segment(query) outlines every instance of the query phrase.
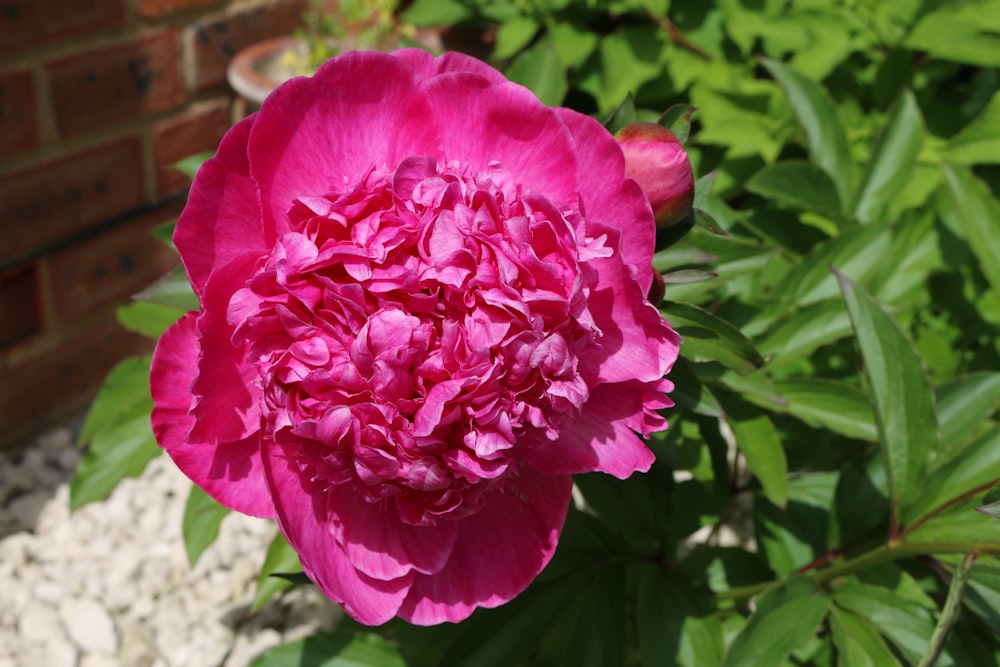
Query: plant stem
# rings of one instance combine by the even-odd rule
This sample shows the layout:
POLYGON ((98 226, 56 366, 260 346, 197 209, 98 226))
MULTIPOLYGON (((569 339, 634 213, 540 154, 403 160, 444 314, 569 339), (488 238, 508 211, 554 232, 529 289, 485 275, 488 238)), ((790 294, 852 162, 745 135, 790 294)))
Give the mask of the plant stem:
POLYGON ((978 550, 973 546, 967 553, 953 574, 947 597, 939 619, 933 634, 927 651, 917 667, 933 667, 943 650, 945 641, 952 626, 957 619, 960 609, 959 605, 967 582, 970 577, 972 567, 978 555, 978 550))

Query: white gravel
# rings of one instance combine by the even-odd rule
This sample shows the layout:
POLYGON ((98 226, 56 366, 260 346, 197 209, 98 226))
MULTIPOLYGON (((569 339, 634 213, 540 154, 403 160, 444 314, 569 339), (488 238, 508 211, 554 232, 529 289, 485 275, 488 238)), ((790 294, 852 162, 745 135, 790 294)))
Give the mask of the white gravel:
POLYGON ((79 456, 69 427, 50 432, 17 458, 0 456, 0 667, 242 667, 267 648, 332 626, 341 611, 311 587, 301 587, 272 602, 251 618, 248 613, 265 550, 276 532, 275 523, 232 513, 223 522, 219 538, 201 557, 194 569, 188 564, 181 535, 181 519, 190 483, 164 455, 152 461, 141 478, 124 480, 109 499, 69 514, 68 481, 79 456))

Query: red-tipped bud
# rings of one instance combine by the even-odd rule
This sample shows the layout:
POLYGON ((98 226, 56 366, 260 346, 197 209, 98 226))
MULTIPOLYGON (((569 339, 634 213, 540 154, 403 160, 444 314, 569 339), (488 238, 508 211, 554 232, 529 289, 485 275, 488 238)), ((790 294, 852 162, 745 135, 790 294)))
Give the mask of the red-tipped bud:
POLYGON ((694 195, 694 181, 691 166, 682 144, 670 130, 652 122, 635 122, 624 127, 615 135, 625 155, 626 174, 636 180, 650 200, 658 227, 668 227, 680 221, 691 209, 694 195))

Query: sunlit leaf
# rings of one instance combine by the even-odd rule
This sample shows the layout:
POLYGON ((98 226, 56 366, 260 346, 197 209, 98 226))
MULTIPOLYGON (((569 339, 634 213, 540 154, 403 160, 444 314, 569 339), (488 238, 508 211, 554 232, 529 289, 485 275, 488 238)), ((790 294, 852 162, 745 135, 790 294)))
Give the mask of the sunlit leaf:
POLYGON ((230 513, 229 509, 221 505, 196 485, 192 485, 185 507, 182 523, 182 533, 189 562, 192 566, 196 564, 200 556, 217 538, 222 521, 226 515, 230 513))
POLYGON ((946 163, 943 168, 955 216, 961 225, 970 247, 980 263, 980 268, 995 292, 1000 294, 1000 254, 997 250, 1000 246, 1000 203, 991 193, 988 187, 964 168, 951 166, 946 163))
POLYGON ((871 296, 849 279, 837 273, 864 363, 880 436, 883 458, 889 477, 891 498, 894 502, 894 517, 899 518, 899 509, 912 505, 922 494, 926 467, 931 453, 937 449, 938 437, 934 399, 920 359, 899 327, 871 296))

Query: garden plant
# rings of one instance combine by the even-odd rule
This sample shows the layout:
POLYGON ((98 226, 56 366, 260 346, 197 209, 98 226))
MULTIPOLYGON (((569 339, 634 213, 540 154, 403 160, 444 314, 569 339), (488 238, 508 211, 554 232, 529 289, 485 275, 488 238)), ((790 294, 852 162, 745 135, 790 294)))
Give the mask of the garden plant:
POLYGON ((111 372, 79 436, 87 451, 70 488, 74 508, 98 500, 165 450, 194 482, 182 527, 194 563, 231 509, 277 520, 281 530, 262 560, 252 612, 294 585, 316 585, 347 612, 335 630, 270 650, 253 665, 495 666, 991 665, 1000 662, 1000 441, 1000 1, 722 0, 415 0, 401 15, 411 25, 472 25, 494 36, 492 67, 460 54, 348 52, 278 89, 256 114, 231 129, 214 157, 196 156, 184 165, 196 177, 181 221, 163 232, 185 264, 118 311, 122 324, 159 340, 155 356, 125 361, 111 372))

